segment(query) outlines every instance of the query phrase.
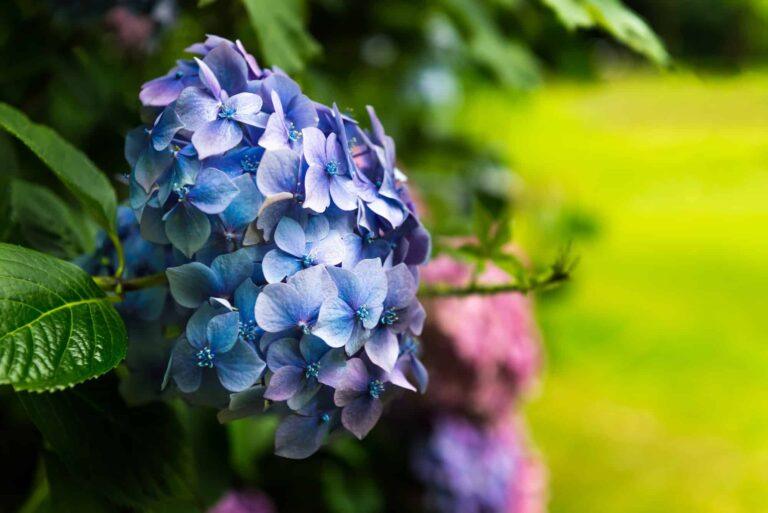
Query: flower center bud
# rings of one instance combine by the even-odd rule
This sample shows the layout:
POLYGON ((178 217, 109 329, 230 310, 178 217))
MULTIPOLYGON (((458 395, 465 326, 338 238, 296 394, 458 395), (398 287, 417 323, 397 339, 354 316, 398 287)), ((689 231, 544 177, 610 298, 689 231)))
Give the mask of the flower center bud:
POLYGON ((236 110, 233 106, 221 105, 218 112, 218 118, 223 119, 232 119, 236 112, 236 110))
POLYGON ((370 317, 370 313, 369 309, 365 306, 360 306, 356 311, 355 313, 357 318, 361 321, 365 321, 366 320, 370 317))
POLYGON ((179 80, 184 77, 184 72, 180 70, 177 70, 174 75, 174 79, 179 80))
POLYGON ((256 172, 260 162, 260 160, 255 158, 253 155, 244 155, 241 160, 241 167, 245 172, 254 173, 256 172))
POLYGON ((214 366, 215 353, 211 351, 210 347, 206 346, 196 354, 197 360, 197 366, 204 368, 213 368, 214 366))
POLYGON ((320 367, 318 362, 314 362, 309 364, 308 364, 305 370, 305 377, 308 378, 317 378, 318 376, 320 367))
POLYGON ((385 310, 382 314, 380 319, 380 323, 385 326, 390 326, 399 320, 397 313, 394 309, 390 308, 385 310))
POLYGON ((313 266, 317 263, 315 257, 311 255, 304 255, 301 259, 301 263, 304 268, 312 267, 313 266))
POLYGON ((374 399, 378 399, 383 392, 385 388, 385 386, 383 382, 377 379, 374 379, 369 382, 368 388, 368 392, 370 396, 374 399))
POLYGON ((253 319, 247 322, 239 321, 238 332, 240 337, 245 341, 251 343, 255 343, 262 332, 260 328, 253 319))
POLYGON ((189 192, 189 186, 185 185, 176 185, 173 190, 177 195, 178 197, 178 201, 180 202, 184 202, 189 192))
POLYGON ((330 422, 330 416, 328 413, 324 413, 321 417, 321 421, 324 423, 326 423, 330 422))
POLYGON ((299 321, 297 325, 301 330, 303 334, 309 334, 311 333, 310 324, 305 321, 299 321))
POLYGON ((338 172, 338 166, 336 162, 334 161, 328 161, 325 166, 325 170, 328 175, 333 176, 337 174, 338 172))
POLYGON ((289 122, 287 127, 288 133, 288 137, 291 142, 297 142, 301 137, 301 132, 296 129, 294 124, 293 122, 289 122))

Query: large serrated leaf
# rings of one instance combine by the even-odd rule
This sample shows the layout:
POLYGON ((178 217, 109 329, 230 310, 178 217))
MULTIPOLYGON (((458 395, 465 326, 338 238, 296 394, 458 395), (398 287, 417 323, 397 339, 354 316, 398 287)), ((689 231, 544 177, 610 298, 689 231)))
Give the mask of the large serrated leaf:
MULTIPOLYGON (((157 403, 139 407, 128 407, 117 392, 117 378, 113 375, 108 375, 67 390, 49 394, 21 393, 16 394, 28 415, 57 456, 65 477, 80 493, 94 496, 90 503, 105 503, 109 506, 103 511, 145 511, 160 501, 171 499, 190 500, 196 487, 192 483, 194 477, 187 433, 169 405, 157 403)), ((56 494, 56 483, 50 482, 53 511, 64 511, 64 504, 72 502, 68 497, 56 494)), ((195 507, 188 503, 186 511, 197 511, 195 507)))
POLYGON ((11 217, 15 225, 19 227, 20 239, 24 245, 45 253, 68 260, 80 255, 93 251, 93 245, 89 238, 91 231, 83 222, 83 217, 77 215, 61 198, 45 187, 24 180, 14 179, 10 185, 10 201, 11 217))
POLYGON ((48 127, 31 122, 23 113, 4 103, 0 103, 0 126, 23 142, 27 146, 46 164, 70 191, 83 205, 100 225, 112 235, 116 235, 116 193, 105 176, 89 158, 48 127))
POLYGON ((47 390, 67 387, 104 373, 118 364, 125 356, 127 340, 125 325, 110 301, 89 276, 73 264, 27 249, 7 244, 0 244, 0 383, 11 384, 17 390, 47 390))
POLYGON ((619 41, 660 65, 665 65, 669 63, 669 57, 662 43, 653 31, 642 18, 629 9, 619 0, 540 0, 556 13, 560 21, 570 29, 600 27, 619 41))

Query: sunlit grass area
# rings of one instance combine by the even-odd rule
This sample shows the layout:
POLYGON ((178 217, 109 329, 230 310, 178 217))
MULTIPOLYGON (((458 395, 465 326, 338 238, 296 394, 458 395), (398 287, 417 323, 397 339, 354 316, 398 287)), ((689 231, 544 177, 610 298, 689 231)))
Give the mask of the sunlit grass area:
MULTIPOLYGON (((541 391, 528 408, 532 434, 551 468, 552 513, 649 512, 754 512, 768 509, 768 227, 768 75, 751 75, 730 79, 678 76, 621 78, 597 85, 552 85, 523 100, 504 98, 497 93, 474 96, 463 113, 469 133, 495 140, 513 169, 523 178, 527 194, 539 206, 553 205, 581 213, 594 221, 597 236, 576 246, 582 259, 573 283, 559 297, 541 302, 539 312, 548 352, 548 367, 541 391)), ((537 247, 536 227, 546 226, 546 215, 519 220, 519 237, 537 247)))

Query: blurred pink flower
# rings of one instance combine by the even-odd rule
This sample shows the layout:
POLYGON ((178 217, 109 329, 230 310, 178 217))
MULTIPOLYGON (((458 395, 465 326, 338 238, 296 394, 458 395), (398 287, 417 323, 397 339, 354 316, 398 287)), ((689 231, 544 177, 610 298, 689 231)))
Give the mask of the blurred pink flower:
MULTIPOLYGON (((513 408, 517 397, 533 384, 541 365, 540 337, 534 320, 530 298, 518 293, 504 293, 496 295, 436 298, 423 302, 427 312, 427 321, 422 339, 426 364, 430 373, 430 386, 427 399, 438 406, 461 411, 490 420, 506 416, 513 408)), ((424 283, 443 283, 456 286, 467 285, 470 279, 471 266, 446 256, 439 256, 423 268, 421 275, 424 283)), ((485 284, 506 283, 509 275, 490 264, 477 282, 485 284)))
POLYGON ((243 491, 231 491, 225 494, 207 513, 275 513, 275 509, 270 499, 263 492, 252 490, 247 490, 243 491))
POLYGON ((142 51, 146 50, 156 27, 155 23, 151 17, 147 15, 135 13, 127 7, 121 6, 115 6, 106 13, 105 18, 105 23, 114 33, 120 45, 124 48, 129 50, 142 51))

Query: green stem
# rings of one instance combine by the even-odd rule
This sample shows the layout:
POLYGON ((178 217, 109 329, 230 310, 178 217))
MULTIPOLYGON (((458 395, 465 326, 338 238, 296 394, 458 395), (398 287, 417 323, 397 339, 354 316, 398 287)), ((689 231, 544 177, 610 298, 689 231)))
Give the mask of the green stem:
POLYGON ((167 282, 167 278, 165 272, 155 274, 141 277, 122 281, 122 286, 124 291, 138 290, 152 287, 165 285, 167 282))
POLYGON ((566 274, 554 273, 542 279, 532 279, 529 284, 511 283, 487 285, 472 283, 466 286, 453 286, 442 284, 429 285, 421 288, 419 295, 426 298, 435 297, 464 297, 472 295, 492 295, 501 293, 518 292, 525 294, 534 290, 547 289, 557 285, 567 280, 568 276, 566 274))
POLYGON ((118 235, 116 234, 110 234, 109 236, 115 248, 118 263, 117 268, 115 272, 114 277, 117 281, 118 287, 125 268, 125 256, 123 247, 118 235))

